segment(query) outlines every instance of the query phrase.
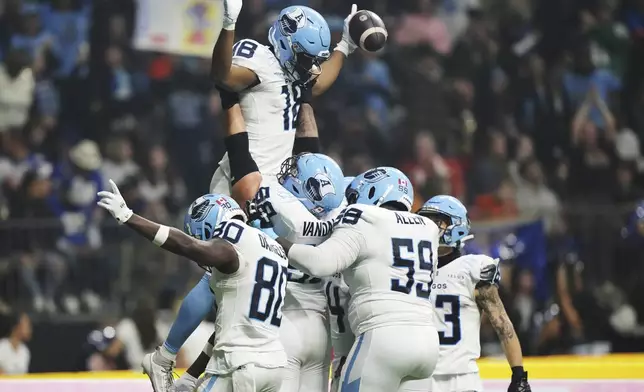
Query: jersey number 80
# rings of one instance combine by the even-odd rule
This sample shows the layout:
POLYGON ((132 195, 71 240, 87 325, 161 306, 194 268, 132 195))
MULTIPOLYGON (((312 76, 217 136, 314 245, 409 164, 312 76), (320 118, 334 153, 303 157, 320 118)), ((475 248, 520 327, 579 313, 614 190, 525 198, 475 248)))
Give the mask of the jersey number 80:
POLYGON ((391 278, 391 290, 406 294, 410 294, 414 290, 417 297, 428 299, 430 295, 431 285, 433 278, 433 253, 431 243, 425 240, 420 240, 415 248, 413 239, 392 238, 393 266, 400 268, 407 268, 406 282, 396 278, 391 278), (429 272, 429 278, 426 282, 420 281, 416 282, 415 275, 417 270, 429 272), (408 258, 403 257, 402 252, 413 255, 408 258))
POLYGON ((264 322, 270 320, 270 324, 279 327, 282 319, 281 310, 286 289, 287 275, 287 269, 275 261, 263 256, 257 263, 257 268, 255 276, 255 284, 252 292, 249 316, 250 318, 264 322))

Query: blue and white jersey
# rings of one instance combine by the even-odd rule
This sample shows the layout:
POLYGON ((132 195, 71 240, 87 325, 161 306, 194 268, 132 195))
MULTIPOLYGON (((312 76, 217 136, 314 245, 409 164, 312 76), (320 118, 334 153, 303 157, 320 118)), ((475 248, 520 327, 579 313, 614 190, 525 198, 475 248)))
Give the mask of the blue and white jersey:
POLYGON ((496 269, 499 261, 485 255, 463 255, 441 267, 437 271, 432 285, 431 300, 435 306, 436 326, 439 333, 440 347, 439 360, 434 375, 451 375, 478 372, 478 367, 476 361, 480 355, 480 312, 475 300, 475 287, 481 280, 481 271, 485 269, 488 276, 491 268, 496 269))
MULTIPOLYGON (((232 64, 250 69, 257 75, 257 83, 239 93, 241 109, 249 139, 249 150, 261 173, 267 176, 276 176, 283 161, 292 155, 297 119, 301 102, 302 90, 283 70, 274 54, 269 47, 250 39, 244 39, 237 42, 233 47, 233 53, 232 64)), ((219 163, 227 178, 230 178, 230 164, 227 152, 219 163)))
POLYGON ((320 276, 330 276, 341 271, 351 296, 349 303, 349 323, 356 336, 378 327, 393 325, 408 325, 433 326, 434 313, 430 298, 430 292, 437 256, 439 230, 435 223, 428 219, 408 212, 393 211, 370 205, 354 204, 344 209, 336 219, 337 224, 328 240, 316 247, 293 245, 289 253, 290 262, 305 272, 320 276))
POLYGON ((213 237, 225 240, 233 246, 239 258, 239 270, 232 274, 225 274, 213 269, 210 284, 216 299, 217 308, 213 354, 205 371, 214 374, 227 374, 246 364, 252 363, 269 369, 286 366, 286 354, 279 337, 279 330, 286 291, 288 262, 283 248, 275 241, 259 230, 246 225, 237 220, 223 221, 215 230, 213 237))
MULTIPOLYGON (((341 207, 332 211, 323 219, 319 219, 309 212, 306 208, 296 197, 274 180, 265 176, 255 199, 258 210, 270 219, 272 227, 277 235, 294 243, 316 245, 322 242, 331 235, 336 215, 341 211, 341 207)), ((284 310, 311 310, 323 313, 327 311, 327 300, 324 289, 325 283, 322 279, 305 274, 293 267, 289 266, 287 297, 285 301, 284 310)))

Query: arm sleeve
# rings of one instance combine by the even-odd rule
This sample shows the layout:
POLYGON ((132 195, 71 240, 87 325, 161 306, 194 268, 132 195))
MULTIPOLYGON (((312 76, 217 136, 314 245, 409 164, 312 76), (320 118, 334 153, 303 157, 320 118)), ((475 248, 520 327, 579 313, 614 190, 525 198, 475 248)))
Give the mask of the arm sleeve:
POLYGON ((305 245, 294 244, 289 251, 289 260, 292 265, 304 272, 314 276, 320 277, 329 276, 342 271, 349 267, 357 260, 360 255, 361 251, 365 246, 365 239, 362 233, 353 227, 341 225, 337 228, 328 240, 316 247, 305 245))

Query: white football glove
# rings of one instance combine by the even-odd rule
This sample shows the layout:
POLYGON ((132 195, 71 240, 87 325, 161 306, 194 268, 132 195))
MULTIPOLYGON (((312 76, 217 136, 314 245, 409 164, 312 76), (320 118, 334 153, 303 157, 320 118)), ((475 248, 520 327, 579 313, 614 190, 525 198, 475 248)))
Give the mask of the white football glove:
POLYGON ((224 0, 224 12, 223 29, 228 30, 235 30, 235 25, 241 11, 242 5, 242 0, 224 0))
POLYGON ((341 41, 338 43, 334 49, 334 51, 339 51, 348 57, 352 52, 356 50, 357 46, 350 37, 349 32, 349 23, 354 14, 358 11, 357 9, 357 5, 353 4, 351 9, 351 13, 345 18, 343 32, 341 41))
POLYGON ((179 392, 191 392, 197 390, 197 379, 188 375, 184 375, 174 382, 174 390, 172 391, 179 392))
POLYGON ((117 221, 120 224, 124 224, 133 215, 133 211, 129 209, 116 184, 110 178, 109 183, 113 192, 105 191, 98 192, 97 194, 101 199, 96 203, 101 207, 108 211, 117 221))

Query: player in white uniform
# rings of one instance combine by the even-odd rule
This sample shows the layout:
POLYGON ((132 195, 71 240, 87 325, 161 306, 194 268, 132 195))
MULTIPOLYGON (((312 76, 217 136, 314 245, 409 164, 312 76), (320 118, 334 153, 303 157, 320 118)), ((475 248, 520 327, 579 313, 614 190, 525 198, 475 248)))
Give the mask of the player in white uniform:
MULTIPOLYGON (((333 160, 322 154, 305 153, 291 157, 282 164, 277 184, 264 181, 253 202, 257 214, 274 229, 275 233, 294 242, 315 245, 321 242, 330 234, 333 224, 333 215, 344 200, 344 178, 341 170, 333 160), (325 221, 317 219, 329 219, 325 221)), ((281 392, 326 392, 328 388, 328 372, 330 361, 329 323, 323 279, 310 276, 289 266, 289 282, 283 311, 284 317, 281 331, 282 341, 288 356, 288 365, 281 392)))
MULTIPOLYGON (((327 90, 337 78, 346 57, 356 49, 348 33, 348 21, 357 10, 355 6, 345 21, 345 30, 341 40, 331 54, 330 49, 330 31, 324 18, 313 9, 303 6, 291 6, 282 10, 268 32, 269 47, 250 39, 243 39, 234 44, 235 24, 241 8, 241 0, 224 0, 225 9, 223 29, 213 50, 211 76, 221 89, 239 93, 241 115, 231 125, 225 141, 227 151, 211 182, 211 192, 230 194, 241 203, 251 199, 255 194, 261 181, 260 174, 271 177, 278 174, 280 164, 292 154, 296 124, 303 96, 308 95, 316 96, 327 90), (246 165, 248 155, 252 156, 256 166, 246 165), (240 188, 241 195, 234 190, 240 188)), ((225 109, 231 107, 224 102, 225 109)))
POLYGON ((481 311, 486 314, 500 339, 509 364, 512 369, 512 380, 508 392, 526 392, 531 390, 527 380, 527 373, 523 368, 521 347, 511 322, 499 297, 497 287, 500 277, 497 260, 484 255, 462 255, 460 249, 463 242, 471 238, 470 225, 465 206, 453 196, 440 195, 430 198, 417 213, 434 221, 443 231, 438 252, 438 270, 435 275, 431 293, 431 299, 435 306, 440 342, 440 354, 438 364, 432 378, 431 392, 460 392, 483 391, 476 360, 480 357, 480 333, 481 311))
MULTIPOLYGON (((327 238, 333 226, 333 220, 321 221, 316 217, 331 219, 338 210, 335 206, 344 205, 344 180, 338 165, 325 155, 308 153, 295 156, 284 162, 283 169, 279 179, 271 180, 265 177, 254 201, 248 205, 249 218, 259 218, 264 229, 274 228, 277 233, 294 241, 317 244, 327 238), (286 185, 290 191, 279 183, 286 185)), ((289 268, 288 276, 289 281, 283 309, 284 315, 280 332, 284 346, 288 355, 288 364, 281 391, 305 391, 309 392, 326 391, 328 387, 329 350, 327 310, 322 280, 308 276, 293 268, 289 268)), ((203 360, 199 359, 188 369, 191 374, 199 374, 204 368, 203 360)), ((178 387, 190 386, 183 383, 185 374, 174 386, 178 387)))
MULTIPOLYGON (((333 349, 332 371, 334 383, 332 389, 336 391, 342 366, 355 340, 347 319, 349 290, 339 273, 321 281, 290 267, 289 284, 287 288, 287 297, 284 310, 289 320, 297 320, 291 324, 296 328, 282 328, 283 343, 289 356, 289 364, 286 369, 293 372, 292 376, 287 376, 282 386, 285 391, 298 389, 285 389, 291 385, 297 385, 296 371, 300 371, 299 379, 300 391, 317 391, 323 382, 326 386, 329 354, 327 334, 309 334, 308 330, 321 332, 320 316, 326 316, 330 325, 331 344, 333 349), (303 337, 301 333, 291 333, 292 330, 307 331, 306 339, 292 338, 296 336, 303 337), (315 317, 302 317, 297 314, 300 310, 306 316, 315 313, 315 317), (320 283, 324 285, 323 293, 320 290, 320 283), (313 383, 319 387, 312 388, 313 383)), ((348 205, 343 197, 340 206, 330 210, 339 201, 335 198, 325 206, 305 200, 303 203, 289 191, 293 186, 283 187, 273 183, 264 182, 254 201, 254 207, 258 213, 266 218, 277 235, 294 243, 316 245, 330 237, 337 215, 348 205)), ((300 182, 306 183, 306 170, 295 170, 285 167, 283 173, 297 172, 300 182)), ((354 178, 345 176, 342 194, 354 178)), ((299 157, 294 157, 287 163, 298 167, 299 157)), ((334 189, 340 188, 334 179, 334 189)))
POLYGON ((116 185, 110 180, 113 192, 105 191, 97 193, 101 199, 97 204, 107 210, 121 224, 125 224, 163 249, 192 260, 202 266, 212 268, 213 274, 209 283, 217 299, 217 313, 213 353, 197 391, 202 392, 277 392, 281 384, 282 373, 280 369, 286 365, 286 355, 279 338, 279 330, 282 320, 282 308, 286 287, 288 263, 283 248, 266 234, 245 224, 246 216, 234 200, 224 195, 207 195, 198 199, 189 210, 191 231, 211 230, 213 239, 205 241, 192 237, 178 230, 152 222, 133 213, 127 206, 116 185))
MULTIPOLYGON (((331 338, 333 353, 333 357, 331 367, 332 375, 331 392, 338 392, 341 378, 341 372, 347 357, 355 340, 355 336, 350 327, 348 321, 348 314, 350 294, 349 289, 341 274, 337 274, 328 278, 325 284, 325 291, 330 322, 331 338)), ((345 177, 345 188, 349 187, 355 177, 345 177)), ((341 208, 347 207, 345 203, 341 208)))
POLYGON ((434 312, 429 297, 438 245, 439 229, 432 221, 409 212, 412 202, 413 188, 404 173, 392 168, 376 168, 356 177, 346 194, 349 205, 336 219, 336 225, 329 239, 316 247, 293 244, 286 240, 278 238, 287 251, 291 264, 314 276, 330 276, 341 271, 350 290, 349 322, 357 337, 342 373, 341 392, 359 391, 377 392, 408 391, 427 391, 438 356, 438 335, 433 325, 434 312))

